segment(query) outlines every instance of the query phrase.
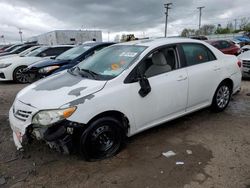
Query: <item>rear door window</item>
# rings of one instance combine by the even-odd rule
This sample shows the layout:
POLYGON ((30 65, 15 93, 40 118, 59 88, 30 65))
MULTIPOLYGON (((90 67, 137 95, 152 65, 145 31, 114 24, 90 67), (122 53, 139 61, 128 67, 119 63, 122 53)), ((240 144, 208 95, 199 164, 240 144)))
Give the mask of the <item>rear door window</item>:
POLYGON ((69 47, 53 47, 55 48, 50 48, 46 50, 40 54, 41 57, 52 56, 57 56, 66 51, 71 48, 69 47))
POLYGON ((186 59, 187 66, 191 66, 196 65, 203 63, 205 63, 211 61, 216 60, 216 59, 213 53, 205 46, 201 44, 182 44, 183 51, 186 59))

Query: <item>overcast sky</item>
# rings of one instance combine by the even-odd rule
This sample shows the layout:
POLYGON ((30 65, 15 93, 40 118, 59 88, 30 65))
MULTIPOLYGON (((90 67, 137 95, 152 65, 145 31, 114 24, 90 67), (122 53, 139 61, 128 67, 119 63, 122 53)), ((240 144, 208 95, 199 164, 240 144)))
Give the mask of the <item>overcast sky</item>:
MULTIPOLYGON (((113 40, 115 35, 125 33, 134 33, 139 37, 148 36, 152 37, 164 35, 165 10, 163 4, 167 2, 172 2, 173 4, 169 14, 169 24, 168 31, 169 35, 179 35, 183 28, 198 28, 198 19, 199 15, 198 6, 204 6, 202 18, 202 24, 209 23, 225 25, 230 21, 244 17, 249 17, 250 0, 167 0, 106 0, 107 1, 100 0, 0 0, 0 35, 4 35, 6 42, 18 41, 20 37, 18 33, 18 28, 22 29, 24 39, 36 35, 53 30, 60 29, 101 29, 103 32, 103 39, 108 40, 108 32, 110 32, 110 40, 113 40)), ((0 39, 1 44, 3 39, 0 39)))

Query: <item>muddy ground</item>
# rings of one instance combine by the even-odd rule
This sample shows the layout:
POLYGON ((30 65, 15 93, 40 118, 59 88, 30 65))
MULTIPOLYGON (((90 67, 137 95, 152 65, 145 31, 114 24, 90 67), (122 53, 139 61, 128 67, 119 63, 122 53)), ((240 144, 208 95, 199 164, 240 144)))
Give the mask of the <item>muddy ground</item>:
POLYGON ((250 91, 250 81, 243 81, 242 86, 242 90, 238 95, 234 96, 228 109, 224 112, 217 114, 212 113, 207 109, 195 113, 152 129, 128 139, 127 145, 117 156, 107 160, 96 162, 86 162, 76 155, 62 155, 51 150, 43 143, 35 143, 29 146, 25 153, 21 154, 17 152, 13 143, 11 130, 8 121, 8 111, 13 101, 16 94, 25 85, 19 85, 11 83, 0 83, 0 187, 68 187, 72 188, 77 187, 89 187, 93 188, 98 187, 124 187, 149 188, 154 187, 175 188, 179 187, 190 188, 250 188, 250 96, 246 96, 250 91), (178 155, 168 158, 164 157, 162 153, 170 150, 175 151, 178 155), (184 165, 176 165, 176 162, 184 162, 184 165), (187 154, 186 150, 191 150, 193 154, 187 154))

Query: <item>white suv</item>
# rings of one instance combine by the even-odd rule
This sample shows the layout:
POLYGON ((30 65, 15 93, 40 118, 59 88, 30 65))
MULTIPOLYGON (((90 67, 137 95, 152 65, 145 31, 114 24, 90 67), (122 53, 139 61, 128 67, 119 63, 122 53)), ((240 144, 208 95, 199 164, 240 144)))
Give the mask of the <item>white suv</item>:
POLYGON ((147 129, 187 114, 209 106, 217 112, 225 109, 229 103, 231 95, 240 89, 241 79, 240 63, 236 57, 224 54, 207 43, 190 39, 172 38, 166 39, 145 40, 113 45, 100 51, 70 70, 62 72, 39 81, 27 87, 19 92, 9 113, 10 124, 13 130, 14 141, 18 149, 21 149, 24 141, 33 138, 45 140, 50 146, 64 152, 70 152, 74 149, 79 149, 86 160, 96 160, 105 158, 115 155, 119 150, 126 136, 131 136, 147 129))

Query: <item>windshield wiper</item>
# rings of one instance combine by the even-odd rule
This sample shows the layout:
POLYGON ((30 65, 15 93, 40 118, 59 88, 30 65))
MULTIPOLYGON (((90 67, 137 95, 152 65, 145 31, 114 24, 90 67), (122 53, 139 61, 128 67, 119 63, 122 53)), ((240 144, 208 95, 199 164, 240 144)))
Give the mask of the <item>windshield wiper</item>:
POLYGON ((92 76, 95 80, 99 74, 98 74, 93 71, 86 69, 80 69, 81 72, 85 72, 89 74, 90 76, 91 74, 91 78, 92 76))
POLYGON ((69 73, 75 76, 77 76, 77 74, 73 73, 75 72, 73 71, 77 69, 79 72, 80 68, 77 66, 72 68, 71 68, 67 70, 69 73))

